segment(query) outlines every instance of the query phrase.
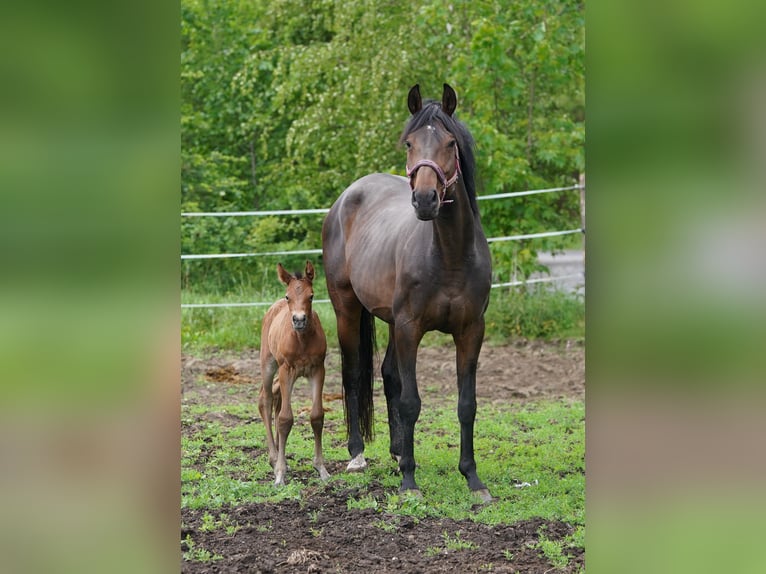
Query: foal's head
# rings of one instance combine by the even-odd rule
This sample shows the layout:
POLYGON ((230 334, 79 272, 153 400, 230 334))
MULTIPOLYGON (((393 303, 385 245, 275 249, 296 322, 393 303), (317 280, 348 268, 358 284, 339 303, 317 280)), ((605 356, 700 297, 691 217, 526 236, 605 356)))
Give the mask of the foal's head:
POLYGON ((277 268, 279 278, 287 287, 287 291, 285 296, 292 320, 292 326, 295 331, 301 332, 305 330, 312 315, 312 302, 314 294, 312 284, 315 272, 313 266, 310 261, 307 261, 304 273, 297 272, 293 275, 287 272, 279 262, 277 268))

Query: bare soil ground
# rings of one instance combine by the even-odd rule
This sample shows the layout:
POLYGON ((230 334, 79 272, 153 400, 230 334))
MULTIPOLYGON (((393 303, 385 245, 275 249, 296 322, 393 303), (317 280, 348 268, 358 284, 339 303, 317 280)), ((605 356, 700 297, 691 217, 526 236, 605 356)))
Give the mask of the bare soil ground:
MULTIPOLYGON (((381 528, 381 515, 373 510, 347 510, 346 499, 361 493, 305 490, 303 500, 268 504, 248 504, 209 512, 217 518, 224 512, 230 522, 243 526, 231 535, 220 529, 206 531, 201 529, 204 510, 182 509, 182 541, 189 535, 196 545, 224 558, 212 562, 182 561, 182 572, 187 573, 386 572, 506 572, 535 573, 556 572, 572 573, 584 571, 584 549, 569 549, 569 563, 559 570, 536 548, 531 547, 537 540, 539 528, 546 527, 549 540, 559 540, 573 533, 573 525, 536 519, 510 525, 489 526, 465 520, 399 518, 387 528, 381 528), (446 537, 470 542, 472 547, 457 551, 446 548, 446 537)), ((564 398, 585 400, 584 347, 578 343, 535 343, 483 347, 476 386, 478 401, 498 403, 564 398)), ((217 355, 205 358, 182 356, 182 405, 205 404, 217 405, 256 401, 260 383, 257 349, 236 355, 217 355), (194 393, 185 393, 194 386, 194 393)), ((453 404, 456 396, 454 347, 421 347, 418 358, 418 377, 423 406, 448 400, 453 404)), ((334 408, 340 408, 341 383, 339 354, 329 351, 324 399, 334 408)), ((241 419, 220 414, 220 424, 241 424, 241 419)), ((308 385, 296 385, 294 396, 308 398, 308 385)), ((382 384, 376 382, 376 400, 382 400, 382 384)), ((365 492, 377 499, 386 498, 381 487, 381 492, 365 492)), ((341 469, 340 462, 328 469, 331 473, 341 469)))

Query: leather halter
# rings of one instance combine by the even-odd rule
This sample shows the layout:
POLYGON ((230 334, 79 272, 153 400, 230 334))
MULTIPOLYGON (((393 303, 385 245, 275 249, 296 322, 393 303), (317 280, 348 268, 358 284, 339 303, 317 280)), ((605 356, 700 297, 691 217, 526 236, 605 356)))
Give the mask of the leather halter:
POLYGON ((442 186, 442 190, 440 200, 441 203, 449 203, 455 200, 444 200, 447 188, 454 184, 457 180, 460 174, 460 164, 458 148, 455 144, 455 171, 452 177, 448 180, 442 168, 434 161, 427 159, 422 159, 415 163, 412 167, 406 166, 406 174, 410 181, 410 187, 414 191, 414 180, 416 173, 419 168, 424 166, 429 167, 434 170, 438 179, 442 186))

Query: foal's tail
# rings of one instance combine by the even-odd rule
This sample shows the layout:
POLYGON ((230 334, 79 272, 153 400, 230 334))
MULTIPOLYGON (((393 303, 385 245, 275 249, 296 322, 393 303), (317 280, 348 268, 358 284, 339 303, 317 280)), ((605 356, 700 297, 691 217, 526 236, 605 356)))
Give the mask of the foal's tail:
POLYGON ((376 350, 376 342, 375 317, 363 307, 360 322, 359 368, 360 370, 357 402, 360 431, 365 441, 372 441, 374 437, 374 416, 373 393, 374 370, 373 361, 376 350))

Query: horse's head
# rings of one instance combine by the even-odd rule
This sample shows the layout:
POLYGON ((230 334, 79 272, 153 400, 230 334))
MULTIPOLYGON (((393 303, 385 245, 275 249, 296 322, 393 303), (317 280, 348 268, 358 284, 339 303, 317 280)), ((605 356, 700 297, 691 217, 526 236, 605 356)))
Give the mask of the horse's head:
POLYGON ((279 278, 287 287, 285 298, 291 315, 293 330, 300 332, 305 330, 312 315, 312 302, 314 294, 313 288, 314 268, 310 261, 307 261, 304 274, 297 272, 293 275, 286 271, 282 265, 278 262, 277 269, 279 278))
POLYGON ((454 201, 446 198, 448 192, 457 181, 460 174, 459 145, 455 135, 446 127, 453 124, 452 116, 457 104, 457 97, 455 91, 445 83, 441 102, 429 101, 424 108, 418 85, 412 87, 408 96, 408 107, 413 116, 403 134, 402 139, 407 151, 407 160, 406 169, 412 191, 412 204, 419 220, 432 220, 438 215, 441 205, 454 201))

